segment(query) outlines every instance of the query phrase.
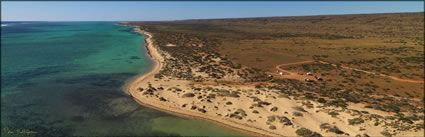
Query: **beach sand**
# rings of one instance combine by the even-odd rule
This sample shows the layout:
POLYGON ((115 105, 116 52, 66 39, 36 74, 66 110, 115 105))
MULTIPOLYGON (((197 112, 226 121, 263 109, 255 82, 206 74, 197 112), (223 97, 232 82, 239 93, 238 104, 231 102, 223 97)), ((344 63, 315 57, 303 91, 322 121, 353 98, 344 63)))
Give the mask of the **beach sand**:
POLYGON ((186 110, 182 110, 177 108, 167 106, 167 104, 158 104, 158 100, 153 98, 147 98, 143 97, 141 93, 137 89, 139 85, 147 83, 151 81, 155 81, 154 74, 158 73, 163 64, 163 59, 158 50, 154 46, 152 40, 152 35, 148 32, 141 30, 137 26, 134 31, 146 35, 148 38, 145 39, 146 47, 148 51, 147 51, 149 55, 154 62, 154 66, 152 70, 147 73, 137 77, 127 84, 125 90, 133 97, 135 101, 145 106, 162 111, 172 113, 181 116, 200 119, 215 123, 238 131, 249 135, 256 136, 275 136, 278 134, 275 134, 259 130, 260 129, 253 129, 245 127, 231 126, 235 124, 234 123, 220 119, 213 118, 206 116, 202 114, 192 113, 187 112, 186 110))

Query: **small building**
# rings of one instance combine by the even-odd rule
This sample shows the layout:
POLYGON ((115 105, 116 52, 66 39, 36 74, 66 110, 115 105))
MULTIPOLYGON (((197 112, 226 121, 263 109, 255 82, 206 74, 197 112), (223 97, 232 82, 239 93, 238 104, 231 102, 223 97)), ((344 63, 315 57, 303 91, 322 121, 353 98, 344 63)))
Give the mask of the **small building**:
POLYGON ((312 76, 314 74, 312 72, 308 72, 306 73, 308 76, 312 76))
POLYGON ((280 75, 283 75, 283 72, 279 72, 280 75))
POLYGON ((313 80, 311 79, 305 79, 306 82, 313 82, 313 80))
POLYGON ((268 75, 268 77, 273 78, 273 75, 268 75))
POLYGON ((322 81, 324 79, 320 77, 315 78, 320 81, 322 81))

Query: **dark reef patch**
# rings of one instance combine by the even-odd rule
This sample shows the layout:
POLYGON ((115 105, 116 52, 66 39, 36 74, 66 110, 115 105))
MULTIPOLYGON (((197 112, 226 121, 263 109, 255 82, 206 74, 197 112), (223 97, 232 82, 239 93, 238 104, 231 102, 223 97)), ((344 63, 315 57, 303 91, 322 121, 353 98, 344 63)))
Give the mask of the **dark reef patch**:
POLYGON ((86 119, 82 116, 74 116, 70 118, 71 121, 78 122, 82 122, 86 119))
POLYGON ((67 67, 63 66, 51 66, 47 67, 41 67, 31 70, 15 73, 6 73, 2 75, 5 75, 1 77, 1 84, 2 88, 4 85, 5 87, 10 86, 14 83, 23 83, 18 85, 17 84, 18 88, 26 88, 32 86, 34 86, 35 83, 27 82, 29 79, 42 77, 42 76, 55 74, 69 71, 69 70, 73 68, 68 66, 67 67))
POLYGON ((140 57, 136 56, 131 56, 130 59, 142 59, 140 57))
POLYGON ((136 73, 114 73, 112 74, 94 74, 84 75, 79 77, 69 78, 59 78, 55 80, 56 83, 67 84, 90 83, 89 84, 92 86, 94 86, 109 89, 119 89, 121 85, 123 85, 126 79, 127 78, 136 75, 136 73))

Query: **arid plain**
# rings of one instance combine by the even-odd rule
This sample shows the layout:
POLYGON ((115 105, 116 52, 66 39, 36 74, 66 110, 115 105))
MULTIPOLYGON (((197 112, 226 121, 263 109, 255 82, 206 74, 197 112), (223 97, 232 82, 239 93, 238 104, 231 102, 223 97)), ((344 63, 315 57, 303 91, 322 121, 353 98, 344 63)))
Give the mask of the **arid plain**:
POLYGON ((423 136, 424 124, 424 12, 419 13, 404 13, 318 16, 248 18, 170 21, 162 22, 132 22, 123 24, 137 27, 135 31, 148 35, 147 48, 156 65, 153 71, 136 79, 129 83, 127 90, 140 104, 168 112, 203 119, 255 135, 278 136, 404 136, 423 136))

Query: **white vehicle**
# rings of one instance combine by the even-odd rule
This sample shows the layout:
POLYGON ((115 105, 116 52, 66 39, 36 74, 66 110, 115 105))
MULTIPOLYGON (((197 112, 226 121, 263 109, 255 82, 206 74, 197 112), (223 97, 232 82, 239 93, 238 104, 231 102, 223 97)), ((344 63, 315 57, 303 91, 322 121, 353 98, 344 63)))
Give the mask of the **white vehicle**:
POLYGON ((313 80, 311 79, 305 79, 306 82, 313 82, 313 80))

